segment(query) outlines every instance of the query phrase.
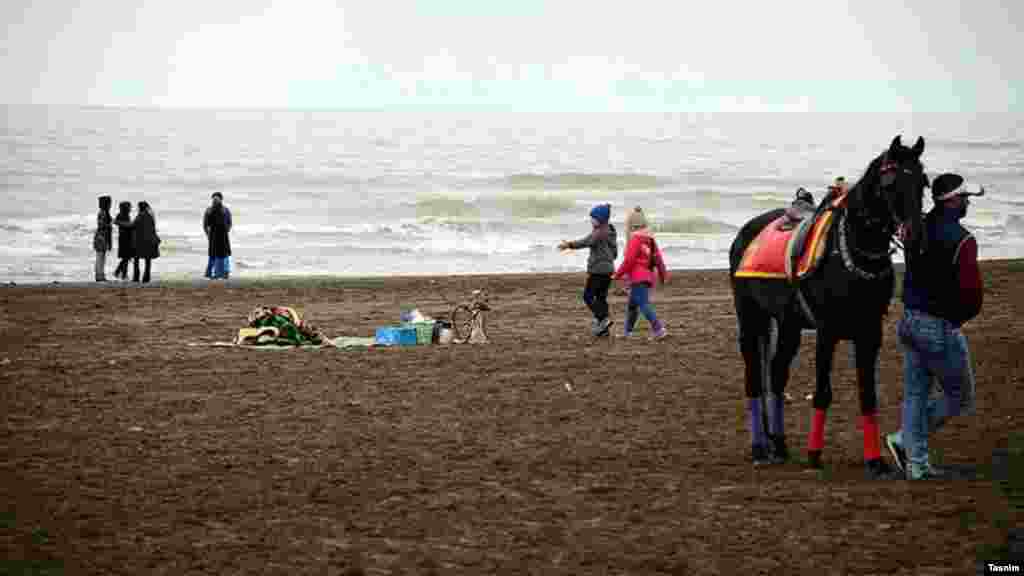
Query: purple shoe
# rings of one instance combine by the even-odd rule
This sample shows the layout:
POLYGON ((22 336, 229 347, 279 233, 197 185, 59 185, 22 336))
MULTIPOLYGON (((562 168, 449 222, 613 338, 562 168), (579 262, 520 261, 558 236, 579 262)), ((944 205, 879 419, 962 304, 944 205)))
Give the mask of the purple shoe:
POLYGON ((659 322, 655 328, 653 333, 652 340, 660 340, 668 336, 668 332, 663 323, 659 322))

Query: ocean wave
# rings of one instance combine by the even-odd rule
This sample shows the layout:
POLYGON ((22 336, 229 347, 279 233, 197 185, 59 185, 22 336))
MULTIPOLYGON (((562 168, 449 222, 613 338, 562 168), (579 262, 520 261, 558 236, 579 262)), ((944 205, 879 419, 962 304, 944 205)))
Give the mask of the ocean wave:
MULTIPOLYGON (((379 230, 379 226, 372 224, 366 224, 357 226, 343 227, 319 224, 301 225, 280 222, 268 223, 255 222, 236 225, 232 231, 232 236, 236 235, 271 236, 277 237, 296 238, 314 236, 351 236, 363 233, 371 233, 379 230)), ((182 236, 190 238, 203 236, 202 231, 195 232, 192 225, 182 236)))
POLYGON ((506 195, 494 198, 481 199, 481 206, 485 208, 492 207, 501 213, 523 218, 542 218, 554 216, 571 211, 576 207, 575 201, 569 198, 560 197, 549 195, 539 195, 517 196, 506 195))
POLYGON ((1006 232, 1015 236, 1024 236, 1024 216, 1014 214, 1009 216, 1006 222, 1005 227, 1006 232))
POLYGON ((651 189, 665 187, 672 184, 672 180, 648 174, 636 173, 603 173, 567 172, 550 174, 530 173, 522 173, 509 175, 502 179, 502 183, 515 190, 522 189, 531 189, 578 190, 593 189, 619 191, 651 189))
POLYGON ((0 255, 5 256, 22 258, 27 257, 56 256, 63 256, 69 254, 69 251, 60 250, 57 246, 50 246, 39 244, 26 245, 22 244, 20 245, 0 245, 0 255))
POLYGON ((685 255, 695 253, 700 253, 715 254, 728 253, 730 245, 728 242, 696 242, 677 245, 670 245, 660 244, 661 251, 668 257, 670 268, 672 265, 671 256, 685 255))
POLYGON ((728 223, 699 216, 676 219, 669 219, 662 221, 656 221, 652 223, 652 227, 656 233, 685 234, 703 235, 716 234, 724 234, 736 232, 738 228, 728 223))
POLYGON ((955 148, 985 150, 1014 150, 1024 148, 1024 142, 1013 140, 937 140, 934 145, 949 148, 955 148))
POLYGON ((0 225, 0 231, 14 233, 26 233, 30 232, 29 230, 20 226, 13 224, 4 223, 0 225))
POLYGON ((419 199, 405 204, 414 208, 418 217, 425 218, 448 216, 460 218, 480 216, 480 207, 473 202, 464 199, 445 196, 433 196, 419 199))
POLYGON ((498 219, 510 217, 520 219, 540 219, 554 217, 573 209, 577 206, 573 199, 547 195, 503 195, 491 197, 481 197, 471 201, 466 199, 448 196, 436 196, 421 198, 406 205, 412 205, 418 218, 434 218, 443 217, 469 219, 498 219))
POLYGON ((331 190, 339 190, 389 184, 388 179, 363 179, 327 172, 316 173, 292 170, 255 170, 245 174, 229 175, 231 174, 203 175, 191 177, 179 175, 161 175, 130 179, 122 178, 119 183, 126 187, 136 187, 140 184, 187 190, 226 190, 273 187, 277 186, 310 190, 326 189, 331 190))

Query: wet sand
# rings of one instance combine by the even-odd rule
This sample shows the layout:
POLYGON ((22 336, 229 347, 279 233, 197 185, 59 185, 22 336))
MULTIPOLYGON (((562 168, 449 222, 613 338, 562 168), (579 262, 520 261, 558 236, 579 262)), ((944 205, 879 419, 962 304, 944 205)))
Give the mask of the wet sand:
MULTIPOLYGON (((846 342, 837 349, 833 405, 826 429, 826 471, 809 471, 798 461, 759 469, 751 466, 735 315, 726 271, 675 271, 670 285, 655 290, 654 303, 672 336, 649 343, 644 320, 632 341, 591 339, 588 313, 580 300, 584 274, 202 282, 144 286, 20 286, 0 288, 3 481, 0 485, 0 554, 8 559, 61 562, 67 574, 631 574, 840 573, 973 574, 978 546, 1002 542, 1016 515, 992 479, 918 484, 864 481, 855 380, 846 342), (490 344, 396 348, 271 351, 187 345, 231 339, 254 306, 292 305, 330 336, 372 336, 377 326, 393 324, 406 304, 438 317, 478 286, 489 289, 494 310, 487 315, 490 344)), ((964 328, 977 364, 978 414, 953 421, 932 440, 941 462, 987 467, 993 451, 1021 430, 1024 327, 1021 318, 1024 265, 1019 261, 982 262, 987 296, 981 316, 964 328)), ((811 417, 814 333, 806 333, 788 390, 787 433, 801 458, 811 417)), ((902 360, 894 336, 901 305, 893 300, 881 358, 881 429, 898 427, 902 360)), ((626 300, 613 294, 614 332, 620 333, 626 300)))

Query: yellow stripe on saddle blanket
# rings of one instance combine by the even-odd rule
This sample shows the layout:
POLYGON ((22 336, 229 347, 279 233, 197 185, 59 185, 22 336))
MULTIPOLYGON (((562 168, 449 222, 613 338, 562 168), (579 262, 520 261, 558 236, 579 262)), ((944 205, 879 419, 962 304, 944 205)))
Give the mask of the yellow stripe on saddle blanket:
MULTIPOLYGON (((824 257, 828 234, 834 218, 834 210, 825 210, 815 218, 807 218, 795 229, 785 230, 779 229, 788 217, 782 216, 768 224, 754 239, 746 249, 734 276, 740 278, 782 279, 796 281, 813 272, 824 257)), ((832 209, 841 206, 846 200, 845 194, 831 201, 832 209)))
POLYGON ((808 274, 814 271, 823 258, 827 241, 827 234, 831 226, 833 215, 833 211, 827 211, 812 221, 803 222, 792 235, 786 247, 785 258, 786 277, 791 281, 801 279, 808 274), (793 268, 796 264, 795 274, 793 268))

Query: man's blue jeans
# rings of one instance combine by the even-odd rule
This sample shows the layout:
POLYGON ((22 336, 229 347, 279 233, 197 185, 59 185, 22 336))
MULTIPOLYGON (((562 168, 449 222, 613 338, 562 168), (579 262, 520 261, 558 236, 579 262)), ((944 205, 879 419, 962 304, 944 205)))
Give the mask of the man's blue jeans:
POLYGON ((205 277, 214 279, 221 278, 226 278, 230 271, 230 257, 220 258, 209 256, 205 277))
POLYGON ((942 427, 948 418, 973 412, 975 399, 975 382, 971 359, 966 339, 957 327, 948 321, 916 310, 905 310, 898 327, 899 340, 904 351, 904 394, 902 420, 901 442, 907 453, 911 476, 918 476, 929 467, 928 450, 928 436, 942 427), (933 378, 941 382, 942 396, 929 399, 933 378))

